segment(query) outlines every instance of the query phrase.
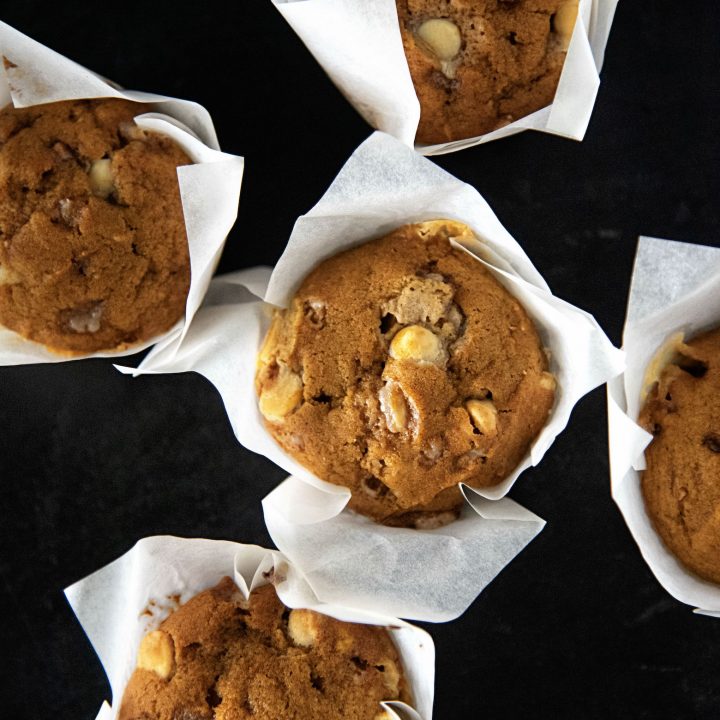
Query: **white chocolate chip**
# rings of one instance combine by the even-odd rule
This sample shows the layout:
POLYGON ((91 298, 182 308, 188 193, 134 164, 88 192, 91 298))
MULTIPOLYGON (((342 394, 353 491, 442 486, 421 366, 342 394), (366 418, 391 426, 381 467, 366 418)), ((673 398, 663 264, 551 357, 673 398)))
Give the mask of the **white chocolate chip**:
POLYGON ((151 632, 143 638, 138 652, 137 667, 154 672, 161 678, 165 680, 169 679, 175 671, 174 644, 171 636, 162 630, 157 630, 151 632))
POLYGON ((447 19, 434 18, 423 22, 416 31, 417 36, 423 45, 441 61, 449 61, 456 57, 460 50, 462 42, 460 30, 453 22, 447 19))
POLYGON ((667 366, 678 362, 684 350, 689 351, 688 347, 684 342, 684 333, 681 331, 672 335, 658 350, 653 357, 648 365, 643 378, 643 383, 641 391, 641 399, 644 403, 654 384, 658 382, 663 371, 667 366))
POLYGON ((302 400, 303 386, 301 377, 292 371, 284 364, 278 364, 276 374, 262 385, 259 400, 259 409, 263 416, 271 422, 279 422, 296 408, 302 400))
POLYGON ((497 434, 497 410, 491 400, 487 399, 471 399, 465 402, 465 406, 471 419, 472 424, 480 434, 491 436, 497 434))
POLYGON ((103 158, 95 161, 91 164, 89 171, 89 181, 91 190, 94 195, 103 198, 109 197, 115 189, 113 182, 111 160, 107 158, 103 158))
POLYGON ((103 307, 100 302, 89 309, 78 310, 71 314, 68 321, 69 326, 74 332, 81 333, 96 333, 100 328, 103 311, 103 307))
POLYGON ((409 414, 407 401, 401 388, 396 382, 389 380, 381 389, 378 394, 381 410, 385 417, 387 426, 391 433, 400 433, 407 428, 409 419, 409 414))
POLYGON ((0 264, 0 285, 8 285, 16 283, 20 280, 17 274, 8 267, 0 264))
POLYGON ((543 372, 540 377, 539 383, 540 387, 546 390, 553 391, 556 389, 557 383, 555 376, 549 372, 543 372))
POLYGON ((561 43, 562 49, 567 50, 570 42, 575 25, 578 13, 578 0, 564 0, 559 6, 553 17, 553 28, 561 43))
POLYGON ((317 631, 314 625, 312 612, 304 609, 295 609, 290 612, 288 619, 288 634, 295 644, 304 647, 311 647, 316 641, 317 635, 317 631))
POLYGON ((391 357, 397 360, 407 360, 419 363, 428 363, 443 365, 446 360, 446 355, 441 341, 433 332, 419 325, 413 325, 404 328, 397 333, 390 344, 389 353, 391 357))

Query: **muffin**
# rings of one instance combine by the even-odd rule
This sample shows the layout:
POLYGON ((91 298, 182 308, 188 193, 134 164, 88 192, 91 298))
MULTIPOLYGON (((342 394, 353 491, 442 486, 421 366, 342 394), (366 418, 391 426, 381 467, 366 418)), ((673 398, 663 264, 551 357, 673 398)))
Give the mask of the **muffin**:
POLYGON ((417 143, 434 144, 478 136, 508 124, 550 104, 553 100, 577 15, 578 0, 396 0, 402 40, 414 86, 421 106, 421 116, 416 138, 417 143))
POLYGON ((240 720, 244 718, 255 720, 310 720, 341 717, 351 720, 377 720, 388 717, 379 704, 382 700, 411 700, 398 652, 385 628, 338 621, 311 610, 289 610, 280 602, 271 584, 254 591, 247 602, 228 576, 216 586, 195 596, 142 639, 135 669, 125 689, 118 720, 240 720))
POLYGON ((117 98, 67 101, 21 108, 7 106, 0 111, 0 325, 63 355, 122 349, 164 333, 183 316, 190 279, 189 255, 176 167, 192 162, 179 146, 165 136, 140 129, 132 119, 151 108, 117 98))
POLYGON ((440 220, 404 226, 388 235, 326 259, 306 277, 287 310, 277 310, 258 357, 256 387, 265 426, 283 449, 323 480, 348 487, 353 494, 348 507, 386 524, 431 527, 453 520, 463 502, 458 482, 485 488, 499 483, 513 471, 546 421, 554 400, 555 381, 534 325, 520 304, 479 261, 449 240, 474 237, 470 229, 456 221, 440 220))
POLYGON ((670 354, 667 350, 662 354, 670 359, 651 388, 640 415, 639 423, 653 435, 653 440, 645 451, 646 469, 642 474, 641 485, 648 514, 657 532, 669 550, 691 571, 703 579, 720 584, 720 327, 699 336, 687 343, 676 342, 670 354))

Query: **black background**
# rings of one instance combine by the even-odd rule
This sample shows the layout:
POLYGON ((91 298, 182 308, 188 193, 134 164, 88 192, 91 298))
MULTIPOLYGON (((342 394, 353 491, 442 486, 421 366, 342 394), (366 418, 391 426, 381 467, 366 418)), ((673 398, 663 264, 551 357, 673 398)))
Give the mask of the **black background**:
MULTIPOLYGON (((0 369, 0 475, 3 602, 0 675, 3 717, 91 719, 110 690, 98 661, 63 597, 62 589, 125 552, 142 536, 166 533, 271 544, 261 518, 260 499, 286 475, 268 461, 238 447, 215 389, 196 374, 131 379, 117 373, 108 360, 0 369)), ((569 425, 537 468, 523 474, 510 495, 549 521, 547 527, 456 622, 429 627, 437 646, 436 718, 720 718, 720 620, 697 616, 662 590, 644 563, 609 495, 604 391, 599 389, 578 404, 569 425)), ((597 105, 584 143, 531 132, 436 159, 437 164, 478 188, 560 297, 591 311, 618 345, 637 235, 645 234, 719 246, 720 10, 714 0, 694 2, 621 0, 610 39, 597 105)), ((277 261, 296 218, 313 205, 370 129, 344 100, 268 0, 197 4, 70 2, 50 4, 27 0, 1 4, 1 18, 43 43, 127 87, 192 99, 211 110, 222 147, 247 159, 238 222, 228 240, 220 272, 277 261)))

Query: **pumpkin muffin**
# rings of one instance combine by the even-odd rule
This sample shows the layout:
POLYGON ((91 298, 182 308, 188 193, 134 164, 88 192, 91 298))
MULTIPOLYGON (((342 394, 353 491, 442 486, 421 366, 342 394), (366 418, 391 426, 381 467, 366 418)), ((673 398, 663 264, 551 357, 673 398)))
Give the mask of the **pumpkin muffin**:
POLYGON ((703 579, 720 584, 720 328, 701 335, 686 343, 675 342, 672 353, 664 352, 664 357, 671 357, 651 389, 639 418, 639 423, 654 435, 653 440, 645 451, 646 469, 642 474, 642 489, 647 511, 656 530, 669 550, 690 570, 703 579))
POLYGON ((189 254, 177 177, 177 166, 192 162, 170 138, 138 128, 132 119, 151 108, 120 99, 72 100, 18 109, 10 105, 0 111, 0 324, 59 353, 74 354, 121 349, 148 340, 168 330, 183 316, 190 279, 189 254))
POLYGON ((118 720, 310 720, 341 717, 351 720, 381 720, 389 717, 378 704, 385 700, 411 700, 398 652, 385 628, 341 622, 311 610, 285 608, 270 584, 254 591, 247 602, 228 576, 216 586, 197 595, 169 616, 157 629, 144 637, 139 650, 136 668, 125 690, 118 720))
POLYGON ((494 130, 549 105, 553 100, 577 15, 578 0, 396 0, 403 44, 413 82, 421 107, 421 116, 416 138, 417 143, 432 144, 474 137, 494 130))
POLYGON ((454 520, 463 501, 458 482, 485 488, 499 483, 513 471, 546 421, 554 401, 555 385, 538 333, 522 306, 479 261, 450 240, 474 237, 470 229, 456 221, 440 220, 410 225, 325 260, 306 277, 287 310, 277 310, 258 357, 256 387, 266 427, 283 449, 323 480, 348 487, 353 494, 348 507, 387 524, 432 527, 454 520))

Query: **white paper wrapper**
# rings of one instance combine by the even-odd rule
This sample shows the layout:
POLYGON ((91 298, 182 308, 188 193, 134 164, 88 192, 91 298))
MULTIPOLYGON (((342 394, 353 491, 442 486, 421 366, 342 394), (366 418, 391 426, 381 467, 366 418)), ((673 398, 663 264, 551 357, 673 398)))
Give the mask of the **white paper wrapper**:
MULTIPOLYGON (((395 0, 271 0, 341 91, 370 125, 394 136, 406 144, 413 145, 420 116, 420 108, 403 50, 395 0)), ((578 17, 554 100, 551 105, 495 131, 473 138, 447 143, 415 147, 419 152, 429 155, 451 152, 532 129, 581 140, 587 128, 599 86, 599 76, 610 29, 618 0, 580 0, 578 17)))
POLYGON ((0 365, 9 365, 64 361, 86 357, 115 357, 136 353, 161 339, 180 338, 200 305, 218 261, 227 235, 236 218, 244 164, 243 158, 220 152, 212 121, 207 111, 196 103, 147 93, 120 90, 99 76, 0 22, 0 53, 16 67, 0 68, 0 108, 12 101, 17 108, 70 99, 112 97, 150 104, 155 112, 138 115, 135 120, 139 126, 169 136, 179 144, 195 164, 178 167, 178 178, 189 246, 191 281, 184 320, 162 336, 122 351, 66 356, 51 352, 44 347, 0 326, 0 365))
POLYGON ((683 332, 688 338, 720 323, 720 249, 651 238, 641 237, 638 246, 623 337, 627 360, 625 373, 608 384, 609 447, 612 493, 644 558, 663 587, 678 600, 696 607, 698 612, 720 617, 720 587, 702 580, 686 570, 667 549, 655 531, 646 513, 640 486, 639 472, 645 468, 644 451, 653 437, 636 424, 641 404, 640 397, 646 368, 657 352, 674 333, 683 332))
POLYGON ((408 720, 430 720, 432 716, 434 677, 434 645, 431 637, 424 631, 385 614, 371 615, 342 604, 327 605, 318 601, 298 570, 280 553, 255 546, 224 541, 157 536, 143 539, 119 559, 66 589, 67 598, 102 662, 111 686, 114 706, 103 703, 96 720, 113 720, 117 715, 124 689, 135 667, 139 644, 145 634, 159 625, 171 611, 198 593, 216 584, 225 576, 231 576, 245 596, 268 581, 267 575, 274 568, 275 585, 279 597, 286 606, 293 608, 308 608, 345 621, 387 626, 401 656, 414 701, 414 710, 399 702, 382 703, 393 718, 408 720))
POLYGON ((374 611, 381 607, 399 616, 434 621, 458 617, 488 582, 542 529, 543 521, 510 501, 497 505, 483 501, 503 498, 523 469, 538 463, 558 433, 565 427, 574 404, 587 392, 623 370, 623 358, 591 317, 554 296, 518 244, 507 232, 475 189, 461 182, 386 134, 376 132, 355 152, 319 203, 306 215, 298 219, 286 249, 275 269, 257 268, 214 279, 205 303, 179 347, 156 346, 141 364, 136 373, 198 371, 219 389, 236 435, 244 446, 268 457, 294 476, 266 499, 264 509, 269 530, 278 547, 299 565, 321 600, 333 601, 334 586, 365 595, 354 599, 355 606, 374 611), (471 226, 480 240, 467 248, 518 298, 533 317, 551 353, 551 367, 559 383, 556 403, 548 422, 517 469, 499 486, 477 490, 463 488, 469 504, 461 520, 435 532, 387 528, 342 511, 351 495, 347 489, 321 481, 285 453, 265 429, 258 410, 254 384, 256 354, 270 320, 270 303, 285 306, 306 274, 323 259, 407 223, 438 218, 454 218, 471 226), (428 567, 435 574, 430 588, 428 567))
POLYGON ((432 622, 450 621, 461 615, 480 593, 544 527, 544 521, 508 498, 490 501, 465 490, 468 503, 458 520, 434 531, 387 527, 350 511, 341 512, 347 500, 338 498, 299 479, 290 477, 263 500, 263 510, 268 531, 278 547, 286 548, 318 596, 330 603, 350 592, 355 606, 371 612, 389 611, 401 617, 432 622))

